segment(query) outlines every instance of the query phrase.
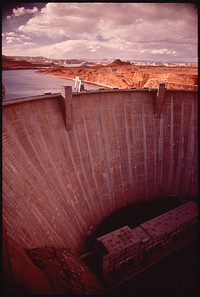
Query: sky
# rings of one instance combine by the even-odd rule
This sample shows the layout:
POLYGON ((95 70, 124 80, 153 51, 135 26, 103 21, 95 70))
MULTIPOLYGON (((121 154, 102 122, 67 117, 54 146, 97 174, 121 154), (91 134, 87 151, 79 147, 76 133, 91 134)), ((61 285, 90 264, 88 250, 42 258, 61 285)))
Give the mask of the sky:
POLYGON ((186 62, 197 62, 198 50, 198 34, 197 30, 198 26, 197 5, 190 3, 137 3, 131 2, 127 3, 109 2, 111 3, 101 2, 62 2, 45 2, 47 3, 37 2, 28 3, 22 2, 4 4, 2 15, 2 54, 9 56, 41 56, 52 59, 107 59, 163 61, 186 62))

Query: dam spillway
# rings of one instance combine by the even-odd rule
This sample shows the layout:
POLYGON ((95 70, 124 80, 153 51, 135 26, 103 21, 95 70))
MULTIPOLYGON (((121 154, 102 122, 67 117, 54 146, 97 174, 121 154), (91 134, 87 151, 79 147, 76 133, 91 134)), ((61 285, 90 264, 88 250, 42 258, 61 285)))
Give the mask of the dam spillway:
POLYGON ((7 101, 2 103, 3 179, 3 200, 2 204, 3 222, 10 237, 24 248, 32 248, 48 246, 59 248, 67 247, 79 254, 84 251, 86 234, 92 225, 95 228, 107 217, 118 209, 141 200, 161 199, 171 195, 190 200, 197 198, 197 91, 165 90, 160 116, 155 116, 157 90, 131 89, 129 90, 110 90, 95 92, 72 93, 69 103, 59 94, 7 101))

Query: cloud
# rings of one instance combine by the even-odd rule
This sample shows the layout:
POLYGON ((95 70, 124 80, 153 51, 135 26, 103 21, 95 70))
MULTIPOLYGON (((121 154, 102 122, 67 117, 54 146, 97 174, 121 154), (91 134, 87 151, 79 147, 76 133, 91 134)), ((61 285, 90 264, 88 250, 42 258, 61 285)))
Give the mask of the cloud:
POLYGON ((13 13, 10 17, 8 14, 7 19, 10 19, 12 17, 17 17, 22 16, 28 14, 33 14, 38 12, 39 11, 37 7, 35 7, 31 9, 26 9, 25 7, 21 7, 19 8, 13 9, 13 13))
POLYGON ((29 19, 19 23, 15 30, 9 30, 20 36, 10 35, 6 35, 3 37, 14 37, 23 39, 23 42, 32 42, 39 45, 32 50, 37 56, 39 52, 46 56, 48 52, 49 57, 65 57, 70 55, 70 57, 93 56, 105 58, 117 56, 134 59, 135 57, 140 58, 141 54, 146 57, 167 56, 171 57, 180 56, 195 56, 198 42, 197 37, 197 8, 193 5, 189 3, 81 3, 62 3, 48 3, 39 11, 37 7, 30 9, 22 7, 13 9, 13 15, 16 22, 20 19, 18 17, 29 13, 29 19))
POLYGON ((6 37, 7 43, 11 43, 15 41, 15 38, 13 37, 6 37))
MULTIPOLYGON (((22 34, 18 34, 14 32, 5 32, 7 33, 2 33, 2 38, 3 36, 8 44, 15 43, 15 44, 18 43, 24 43, 25 45, 31 42, 27 42, 27 40, 30 40, 30 37, 22 34)), ((33 42, 32 44, 34 44, 33 42)))
POLYGON ((81 6, 73 3, 68 3, 66 6, 66 3, 48 3, 41 11, 38 15, 32 18, 25 24, 19 27, 19 30, 25 33, 31 34, 39 36, 47 35, 48 37, 53 39, 56 36, 68 37, 70 38, 76 34, 79 38, 83 33, 86 37, 86 32, 90 34, 95 32, 95 18, 97 15, 91 4, 82 4, 81 6), (90 12, 88 18, 88 13, 84 15, 86 6, 90 12))
MULTIPOLYGON (((123 51, 122 46, 117 43, 108 43, 104 42, 103 44, 99 44, 95 41, 91 40, 86 43, 84 39, 80 40, 69 40, 52 44, 53 45, 47 45, 33 46, 26 50, 26 55, 37 56, 44 56, 50 58, 73 58, 73 57, 81 59, 83 58, 87 59, 88 58, 108 58, 109 56, 118 57, 119 51, 123 51)), ((19 42, 14 49, 19 52, 22 48, 19 42)), ((4 46, 4 53, 9 49, 10 53, 13 52, 13 47, 11 50, 8 46, 4 46)))
POLYGON ((151 53, 154 54, 165 54, 169 55, 170 54, 175 55, 178 53, 175 51, 171 51, 165 48, 164 49, 152 50, 151 53))
POLYGON ((96 39, 111 40, 115 36, 119 37, 123 40, 137 42, 168 40, 170 42, 188 42, 197 41, 197 18, 193 6, 185 4, 171 3, 144 3, 90 3, 47 3, 45 7, 41 9, 40 13, 31 18, 27 23, 19 27, 19 31, 37 36, 47 36, 53 40, 56 36, 65 37, 69 39, 89 39, 96 36, 96 39))
POLYGON ((14 32, 5 32, 7 33, 2 33, 2 37, 13 36, 11 37, 18 36, 15 32, 14 32))
POLYGON ((16 42, 14 43, 18 42, 22 42, 22 40, 18 37, 8 36, 6 37, 7 43, 11 43, 16 42))
POLYGON ((35 45, 35 43, 33 42, 24 42, 25 47, 27 45, 35 45))

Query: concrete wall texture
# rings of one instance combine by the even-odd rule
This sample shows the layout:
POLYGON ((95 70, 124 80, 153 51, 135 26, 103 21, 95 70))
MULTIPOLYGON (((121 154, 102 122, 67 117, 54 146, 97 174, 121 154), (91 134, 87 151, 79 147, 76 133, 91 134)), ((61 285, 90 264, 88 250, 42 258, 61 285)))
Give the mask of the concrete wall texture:
POLYGON ((197 197, 198 184, 197 149, 197 91, 165 90, 161 117, 154 117, 156 90, 109 90, 109 91, 87 92, 72 95, 71 109, 65 114, 70 114, 71 128, 67 129, 65 124, 63 99, 60 95, 52 96, 45 96, 32 100, 15 100, 3 103, 2 113, 3 151, 3 200, 2 205, 3 219, 9 236, 24 248, 29 248, 49 246, 58 248, 67 247, 78 253, 83 253, 85 245, 85 236, 91 226, 97 227, 105 218, 119 208, 141 200, 146 200, 173 195, 191 200, 197 197))

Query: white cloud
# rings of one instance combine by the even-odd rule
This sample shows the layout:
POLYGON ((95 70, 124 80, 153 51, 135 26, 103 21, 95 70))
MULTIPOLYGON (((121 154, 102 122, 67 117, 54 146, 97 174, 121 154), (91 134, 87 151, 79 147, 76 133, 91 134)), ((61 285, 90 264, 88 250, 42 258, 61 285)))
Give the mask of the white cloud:
POLYGON ((171 51, 165 48, 162 49, 154 50, 151 51, 152 54, 169 54, 167 55, 172 54, 174 55, 178 53, 175 51, 171 51))
POLYGON ((27 23, 18 28, 21 32, 35 36, 47 36, 53 40, 55 37, 59 37, 69 39, 84 39, 89 40, 99 37, 103 40, 111 41, 118 39, 123 43, 128 41, 133 43, 155 41, 160 42, 165 40, 172 43, 197 42, 197 18, 191 8, 185 4, 180 6, 178 3, 162 3, 158 4, 152 3, 145 3, 146 7, 141 3, 77 3, 47 3, 40 13, 31 18, 27 23))
POLYGON ((7 33, 2 33, 2 37, 4 37, 7 43, 10 44, 15 42, 16 43, 24 43, 24 41, 30 40, 30 37, 25 35, 21 34, 20 35, 14 32, 5 32, 7 33))
POLYGON ((18 32, 20 36, 10 35, 4 35, 4 37, 12 37, 20 38, 25 42, 32 42, 39 45, 33 49, 36 56, 40 52, 43 56, 55 57, 59 56, 65 58, 67 54, 73 57, 78 57, 82 55, 102 55, 102 58, 113 56, 122 55, 127 58, 133 58, 148 55, 156 57, 162 55, 171 56, 173 57, 177 55, 194 56, 197 48, 197 12, 194 5, 186 3, 80 3, 48 3, 39 11, 36 7, 30 10, 24 7, 13 9, 13 13, 16 23, 20 18, 15 17, 27 14, 31 15, 27 22, 18 22, 18 27, 12 33, 18 32))
POLYGON ((30 42, 24 42, 25 47, 27 45, 34 45, 36 43, 30 42))
MULTIPOLYGON (((96 22, 94 18, 88 18, 88 16, 84 14, 85 9, 78 7, 77 4, 71 3, 65 4, 67 3, 48 3, 41 11, 39 14, 32 18, 25 24, 19 27, 20 31, 25 33, 32 34, 37 36, 41 36, 45 35, 52 39, 56 36, 69 37, 74 39, 74 34, 80 35, 88 33, 95 33, 95 22, 96 22)), ((91 12, 91 4, 85 4, 88 8, 91 12)))
POLYGON ((2 37, 11 36, 13 37, 16 36, 18 35, 14 32, 5 32, 7 33, 2 33, 2 37))
POLYGON ((20 34, 19 37, 26 40, 30 40, 30 37, 22 34, 20 34))
POLYGON ((14 37, 6 37, 7 43, 12 43, 16 40, 15 39, 14 37))
POLYGON ((148 48, 150 49, 143 49, 139 51, 142 53, 147 53, 155 55, 169 55, 176 56, 180 53, 176 52, 178 51, 167 49, 168 48, 154 49, 148 48))
POLYGON ((17 7, 19 8, 14 9, 16 8, 13 9, 13 14, 11 16, 7 16, 7 19, 10 19, 12 17, 17 17, 28 14, 33 14, 38 12, 39 11, 37 7, 31 8, 33 9, 27 9, 24 7, 19 7, 21 8, 17 7))

